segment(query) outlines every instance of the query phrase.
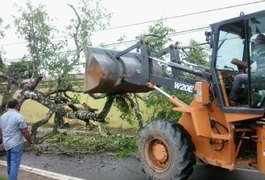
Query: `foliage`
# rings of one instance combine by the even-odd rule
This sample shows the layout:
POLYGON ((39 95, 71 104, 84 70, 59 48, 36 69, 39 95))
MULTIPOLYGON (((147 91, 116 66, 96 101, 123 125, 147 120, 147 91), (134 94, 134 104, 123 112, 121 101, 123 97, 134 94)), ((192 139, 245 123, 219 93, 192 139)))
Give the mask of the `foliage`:
POLYGON ((68 27, 67 25, 68 33, 71 37, 74 37, 75 44, 78 45, 77 50, 82 51, 83 51, 86 46, 91 45, 91 41, 90 38, 92 34, 92 32, 96 30, 100 30, 105 29, 107 25, 108 27, 110 16, 111 18, 111 14, 107 12, 105 8, 101 5, 101 0, 80 0, 79 5, 76 9, 73 5, 68 5, 75 11, 76 17, 71 19, 69 25, 68 27))
MULTIPOLYGON (((76 78, 73 74, 77 74, 79 72, 78 66, 80 62, 80 57, 86 46, 91 45, 90 35, 91 36, 93 31, 98 30, 104 29, 108 24, 110 18, 110 14, 106 10, 104 7, 100 6, 100 0, 80 0, 79 5, 76 9, 72 4, 68 4, 73 11, 74 11, 75 15, 70 21, 69 25, 66 27, 67 31, 67 35, 65 40, 61 44, 67 45, 61 48, 67 49, 64 51, 56 54, 56 55, 51 62, 48 67, 54 70, 50 76, 58 75, 60 80, 59 87, 65 87, 69 86, 69 80, 76 78), (71 48, 67 43, 70 36, 74 40, 75 50, 70 50, 71 48)), ((76 82, 78 81, 71 81, 75 86, 81 85, 76 82)))
POLYGON ((48 15, 43 5, 39 5, 36 7, 34 7, 31 1, 27 1, 25 9, 19 7, 18 12, 21 14, 15 18, 14 23, 16 28, 17 33, 27 41, 27 46, 32 63, 33 67, 32 72, 32 77, 37 77, 41 69, 42 63, 46 59, 52 58, 55 53, 53 49, 54 45, 51 40, 52 38, 52 32, 54 29, 50 24, 50 20, 48 15))
MULTIPOLYGON (((172 110, 172 106, 173 107, 171 103, 169 103, 168 99, 162 95, 158 92, 155 91, 150 93, 147 96, 146 106, 151 109, 152 109, 152 113, 150 117, 149 116, 149 120, 161 119, 162 118, 170 119, 176 121, 180 118, 181 114, 180 112, 176 112, 172 110)), ((162 89, 173 96, 177 97, 181 100, 187 104, 191 103, 192 97, 190 94, 177 90, 173 90, 168 88, 164 88, 162 89)))
POLYGON ((117 156, 122 158, 135 153, 137 150, 137 148, 136 137, 132 137, 128 138, 130 137, 121 136, 119 139, 118 144, 119 149, 117 153, 117 156))
POLYGON ((130 137, 120 134, 118 134, 114 133, 106 137, 104 137, 100 135, 94 134, 93 136, 89 135, 85 136, 86 135, 74 135, 58 134, 47 141, 52 144, 49 146, 48 151, 52 151, 52 152, 61 150, 65 151, 78 152, 91 153, 96 152, 103 152, 107 151, 111 152, 115 152, 118 157, 125 157, 131 154, 136 152, 137 147, 136 146, 136 141, 135 137, 130 137))
MULTIPOLYGON (((169 103, 167 98, 162 96, 161 94, 155 91, 153 91, 148 94, 146 104, 147 107, 153 110, 149 120, 164 118, 175 120, 178 120, 181 114, 172 110, 172 104, 169 103)), ((162 22, 159 22, 153 26, 149 27, 149 34, 155 35, 153 36, 147 37, 151 52, 156 52, 164 48, 166 44, 171 40, 166 37, 168 32, 174 32, 171 28, 163 26, 162 22), (161 37, 158 39, 153 37, 161 37), (165 35, 164 38, 160 36, 165 35)), ((204 66, 209 66, 207 59, 208 56, 207 51, 202 48, 198 42, 191 40, 189 47, 187 52, 182 53, 182 57, 191 61, 196 64, 204 66)), ((183 92, 176 90, 168 89, 170 88, 160 87, 169 94, 178 98, 187 104, 191 104, 190 103, 193 97, 188 93, 183 92)), ((192 79, 197 78, 192 75, 182 72, 182 75, 186 75, 187 77, 192 79)), ((164 71, 168 74, 168 69, 164 67, 164 71)))
POLYGON ((1 53, 0 56, 0 70, 3 70, 5 67, 5 65, 2 58, 1 53))
MULTIPOLYGON (((115 98, 115 102, 114 104, 117 108, 121 115, 120 117, 132 125, 134 125, 135 120, 139 121, 138 122, 138 128, 141 128, 143 125, 143 121, 139 107, 138 101, 138 97, 134 94, 130 93, 125 94, 127 95, 123 95, 115 98)), ((150 26, 147 33, 144 33, 135 38, 147 42, 150 52, 155 52, 161 49, 170 39, 165 36, 170 32, 173 32, 174 30, 168 27, 164 26, 163 21, 159 21, 154 23, 154 25, 150 26)), ((125 36, 123 36, 118 40, 120 41, 124 41, 125 36)), ((152 101, 148 101, 149 107, 150 107, 152 103, 152 101)))
MULTIPOLYGON (((4 27, 2 24, 3 24, 3 21, 0 17, 0 39, 4 37, 5 33, 4 35, 4 31, 8 29, 9 26, 4 27)), ((3 48, 0 48, 0 69, 1 71, 5 69, 5 65, 3 61, 3 48)))
POLYGON ((129 123, 131 125, 135 125, 135 120, 136 122, 137 115, 133 108, 137 105, 136 104, 132 104, 132 102, 136 101, 136 98, 133 97, 133 94, 126 94, 128 95, 120 96, 116 96, 114 103, 114 105, 120 113, 120 118, 125 121, 129 123))
MULTIPOLYGON (((56 38, 58 31, 52 24, 53 20, 49 17, 45 6, 40 4, 37 5, 29 0, 24 6, 18 8, 18 16, 14 17, 14 23, 18 36, 26 40, 28 52, 21 61, 10 65, 8 68, 10 75, 2 72, 1 80, 5 80, 6 85, 1 90, 5 89, 6 94, 2 94, 3 96, 2 101, 6 100, 15 95, 17 89, 21 90, 17 96, 22 105, 26 99, 33 99, 49 109, 45 117, 33 124, 34 135, 36 138, 37 128, 48 122, 54 113, 58 113, 62 116, 68 116, 68 118, 79 119, 88 122, 91 120, 105 122, 106 115, 109 111, 112 101, 107 101, 101 113, 97 114, 94 109, 85 104, 80 108, 73 109, 68 113, 64 108, 65 105, 70 105, 74 103, 79 104, 80 98, 80 90, 79 72, 78 66, 82 65, 80 59, 81 54, 86 46, 91 44, 90 37, 93 31, 103 29, 108 25, 110 15, 100 4, 100 0, 81 0, 77 8, 69 4, 69 5, 75 13, 69 24, 65 37, 60 32, 60 39, 56 38), (41 82, 43 77, 48 79, 49 86, 42 87, 38 86, 41 82), (68 96, 66 92, 75 92, 74 96, 68 96), (22 79, 28 79, 30 74, 31 81, 23 82, 22 79), (74 51, 73 49, 71 40, 74 40, 74 51), (34 99, 32 96, 34 93, 34 99), (14 77, 14 72, 16 73, 14 77)), ((54 134, 47 134, 40 138, 38 142, 42 142, 54 134)), ((56 133, 57 126, 55 122, 53 133, 56 133)))
POLYGON ((6 70, 7 74, 12 75, 14 78, 19 79, 29 79, 32 75, 32 62, 28 61, 21 61, 19 62, 12 62, 9 66, 8 65, 6 70))
MULTIPOLYGON (((27 46, 29 54, 29 58, 32 63, 31 77, 34 78, 38 77, 39 75, 51 77, 59 79, 60 83, 56 84, 62 88, 69 86, 69 80, 74 78, 69 74, 73 69, 73 65, 70 61, 72 60, 69 51, 61 52, 65 47, 65 41, 55 41, 53 36, 57 33, 57 29, 51 25, 52 19, 50 19, 44 5, 39 4, 36 8, 31 1, 28 1, 25 8, 20 7, 17 11, 21 14, 15 18, 14 22, 17 29, 17 33, 27 41, 27 46)), ((54 84, 48 84, 52 87, 54 84)))
POLYGON ((4 35, 4 28, 2 26, 2 22, 3 22, 2 18, 0 18, 0 40, 4 35))
POLYGON ((67 35, 64 40, 58 42, 57 46, 53 46, 54 50, 58 52, 51 58, 46 62, 46 66, 49 71, 49 76, 54 77, 58 77, 59 81, 57 85, 58 88, 65 88, 70 85, 79 87, 80 83, 77 81, 71 81, 76 78, 74 74, 80 73, 79 72, 78 66, 80 62, 80 58, 81 54, 86 46, 91 45, 90 37, 93 31, 100 29, 104 29, 108 23, 110 16, 103 7, 100 6, 99 1, 90 0, 90 1, 81 0, 78 7, 76 8, 72 5, 69 4, 70 8, 74 11, 75 15, 70 21, 69 25, 66 27, 67 31, 67 35), (71 50, 70 42, 69 41, 69 37, 73 39, 75 47, 75 50, 71 50))
POLYGON ((209 67, 209 56, 208 51, 209 53, 209 48, 207 47, 202 47, 199 43, 192 39, 191 38, 189 45, 190 48, 187 54, 188 54, 188 58, 189 58, 195 62, 196 64, 204 66, 209 67))
POLYGON ((140 39, 144 39, 148 44, 149 49, 151 53, 157 52, 163 48, 167 43, 171 41, 171 39, 167 37, 168 33, 174 32, 175 31, 171 28, 164 25, 162 20, 155 22, 153 25, 149 26, 148 31, 147 33, 142 34, 138 37, 136 38, 140 39))
POLYGON ((5 176, 0 175, 0 180, 7 180, 7 177, 5 176))
MULTIPOLYGON (((153 119, 162 118, 176 119, 181 114, 175 114, 177 113, 172 111, 172 105, 168 102, 167 98, 164 97, 156 91, 151 91, 147 96, 146 106, 151 109, 153 109, 151 117, 149 117, 149 120, 153 119)), ((146 41, 148 42, 148 46, 150 50, 151 54, 152 54, 159 51, 165 47, 171 40, 171 39, 167 37, 167 34, 174 31, 172 28, 168 27, 163 24, 163 21, 159 21, 154 24, 154 25, 150 26, 147 34, 150 36, 146 36, 146 41)), ((142 38, 145 35, 141 35, 142 38)), ((165 89, 167 88, 162 88, 165 89)))
POLYGON ((119 97, 117 98, 115 98, 114 104, 117 108, 120 113, 121 113, 120 117, 121 119, 126 121, 130 124, 133 125, 134 121, 132 120, 135 118, 134 115, 133 110, 130 108, 129 103, 125 98, 119 97))

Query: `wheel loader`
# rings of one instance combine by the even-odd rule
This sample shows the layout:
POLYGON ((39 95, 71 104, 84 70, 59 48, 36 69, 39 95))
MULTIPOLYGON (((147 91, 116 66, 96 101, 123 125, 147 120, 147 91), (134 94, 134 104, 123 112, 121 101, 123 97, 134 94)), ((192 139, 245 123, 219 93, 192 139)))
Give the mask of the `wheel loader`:
POLYGON ((199 160, 209 165, 223 168, 228 170, 232 170, 241 165, 248 165, 265 174, 265 119, 264 114, 265 102, 265 77, 256 72, 260 65, 252 59, 255 53, 255 38, 260 34, 265 34, 265 10, 247 15, 242 14, 238 17, 216 23, 210 25, 211 31, 205 33, 207 42, 211 48, 211 55, 210 68, 203 68, 202 66, 190 63, 184 63, 179 57, 179 46, 172 45, 156 53, 151 54, 147 43, 140 41, 134 45, 122 51, 118 51, 98 48, 88 47, 86 51, 86 61, 84 93, 105 93, 114 94, 146 92, 153 90, 160 92, 172 105, 172 111, 181 112, 182 116, 178 120, 158 119, 148 124, 139 132, 138 147, 138 158, 142 169, 148 179, 187 179, 193 173, 193 165, 199 160), (247 83, 240 85, 240 96, 237 103, 232 105, 229 100, 229 96, 234 81, 234 77, 244 72, 247 76, 247 83), (186 104, 177 97, 171 95, 164 91, 162 87, 166 87, 175 90, 181 90, 193 95, 193 99, 190 104, 186 104), (163 65, 172 71, 171 75, 165 75, 163 65), (170 60, 166 62, 160 58, 166 54, 170 60), (247 70, 243 69, 239 64, 247 64, 247 70), (188 78, 184 78, 182 74, 186 74, 188 78))

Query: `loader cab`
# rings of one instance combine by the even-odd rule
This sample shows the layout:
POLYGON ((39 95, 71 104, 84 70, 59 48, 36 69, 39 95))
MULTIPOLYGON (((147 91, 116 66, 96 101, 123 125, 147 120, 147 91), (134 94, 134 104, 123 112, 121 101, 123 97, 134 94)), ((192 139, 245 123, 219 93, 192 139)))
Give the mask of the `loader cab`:
POLYGON ((257 52, 257 47, 255 44, 256 37, 261 34, 265 35, 265 11, 260 12, 247 15, 241 15, 240 17, 232 19, 211 25, 212 29, 211 40, 213 50, 211 68, 212 78, 217 99, 219 104, 225 112, 257 113, 261 113, 264 112, 265 102, 265 43, 264 46, 264 53, 261 47, 257 52), (230 95, 234 82, 235 77, 243 75, 246 79, 244 83, 240 83, 240 89, 237 93, 238 97, 235 104, 230 104, 230 95))

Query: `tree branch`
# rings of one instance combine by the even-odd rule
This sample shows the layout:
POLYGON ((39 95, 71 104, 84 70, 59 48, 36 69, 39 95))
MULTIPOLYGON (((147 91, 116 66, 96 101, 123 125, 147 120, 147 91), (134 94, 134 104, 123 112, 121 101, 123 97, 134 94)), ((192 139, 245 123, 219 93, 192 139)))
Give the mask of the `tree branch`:
POLYGON ((139 105, 134 102, 132 98, 127 95, 129 94, 124 95, 124 97, 130 102, 130 106, 134 111, 136 115, 137 123, 138 121, 139 128, 142 128, 143 126, 143 121, 140 109, 139 110, 139 105))
POLYGON ((56 112, 60 114, 62 116, 73 119, 78 119, 82 120, 86 122, 90 120, 102 122, 105 122, 105 118, 109 111, 111 107, 113 100, 112 98, 108 99, 101 113, 99 113, 99 115, 93 112, 83 111, 85 110, 69 111, 65 111, 63 106, 67 104, 56 104, 41 94, 30 91, 24 91, 23 94, 24 97, 28 99, 32 99, 38 102, 44 106, 48 108, 54 112, 56 112))
POLYGON ((80 30, 79 31, 82 22, 80 17, 77 11, 74 7, 73 5, 69 4, 67 5, 70 6, 73 10, 78 20, 77 25, 75 27, 75 32, 73 33, 75 45, 76 47, 76 56, 77 54, 76 59, 75 61, 79 61, 80 57, 80 51, 81 53, 80 47, 78 41, 78 34, 80 30))
POLYGON ((37 133, 38 133, 37 131, 39 127, 47 123, 48 123, 49 120, 53 114, 53 111, 50 110, 46 115, 45 118, 42 119, 32 125, 31 131, 33 143, 39 143, 39 139, 43 139, 41 138, 37 138, 37 133))
POLYGON ((23 84, 18 81, 14 78, 10 76, 9 76, 6 74, 0 71, 0 77, 5 80, 20 88, 23 88, 23 84))
POLYGON ((59 88, 55 90, 54 90, 44 93, 44 97, 45 95, 46 97, 51 95, 54 94, 68 91, 72 92, 81 93, 82 91, 74 89, 72 86, 69 86, 65 88, 59 88))

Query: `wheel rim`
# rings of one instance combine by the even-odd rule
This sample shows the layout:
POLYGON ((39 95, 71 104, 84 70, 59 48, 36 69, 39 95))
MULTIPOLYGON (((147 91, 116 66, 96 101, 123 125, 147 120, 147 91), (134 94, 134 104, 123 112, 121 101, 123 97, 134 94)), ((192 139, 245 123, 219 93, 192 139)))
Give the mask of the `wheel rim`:
POLYGON ((171 162, 171 153, 169 147, 167 143, 161 139, 152 139, 152 140, 145 144, 145 156, 149 166, 157 172, 162 172, 166 171, 169 167, 171 162))

